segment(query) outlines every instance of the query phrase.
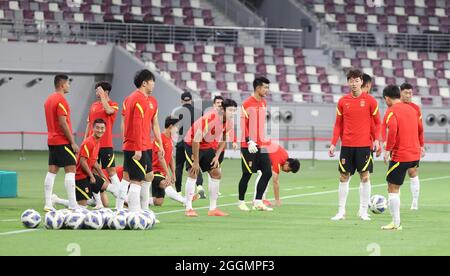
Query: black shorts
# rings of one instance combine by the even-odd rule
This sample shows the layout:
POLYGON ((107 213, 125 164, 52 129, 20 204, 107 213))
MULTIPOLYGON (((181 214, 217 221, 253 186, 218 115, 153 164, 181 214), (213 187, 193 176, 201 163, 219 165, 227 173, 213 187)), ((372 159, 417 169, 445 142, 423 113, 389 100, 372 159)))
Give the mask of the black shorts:
POLYGON ((76 180, 76 200, 78 201, 91 199, 93 197, 93 193, 96 193, 103 192, 101 189, 104 183, 104 181, 100 176, 94 175, 95 179, 96 179, 96 183, 92 184, 89 177, 81 180, 76 180))
POLYGON ((147 154, 144 150, 142 153, 142 158, 138 161, 133 159, 133 157, 135 153, 134 151, 124 151, 124 161, 123 170, 128 173, 129 177, 131 181, 137 181, 139 182, 144 180, 146 175, 146 161, 147 154))
POLYGON ((222 151, 222 152, 219 158, 219 163, 222 164, 224 159, 225 151, 222 151))
POLYGON ((145 151, 145 152, 147 156, 146 157, 146 163, 145 161, 146 167, 146 172, 147 174, 153 171, 152 164, 152 150, 149 150, 145 151))
MULTIPOLYGON (((211 164, 215 156, 216 152, 215 150, 211 148, 211 149, 202 150, 201 148, 199 151, 199 164, 202 171, 203 172, 208 172, 212 170, 213 169, 211 164)), ((188 171, 192 168, 193 160, 192 147, 186 144, 185 147, 185 152, 187 161, 186 166, 186 171, 188 171)))
POLYGON ((165 180, 166 179, 161 173, 157 172, 154 173, 154 178, 152 182, 152 196, 156 198, 164 198, 165 196, 165 189, 162 189, 160 186, 161 182, 165 180))
POLYGON ((259 149, 258 153, 252 154, 248 151, 248 148, 242 148, 241 151, 241 162, 242 172, 244 173, 248 173, 252 174, 257 172, 258 170, 265 171, 271 171, 271 162, 269 156, 266 149, 259 149))
POLYGON ((48 165, 54 165, 59 167, 76 166, 77 160, 76 156, 71 146, 71 145, 66 144, 68 145, 49 145, 49 158, 48 165))
POLYGON ((352 175, 357 171, 360 173, 368 171, 371 173, 373 172, 373 160, 371 151, 370 147, 342 147, 341 150, 338 168, 339 172, 352 175))
POLYGON ((102 169, 110 168, 114 168, 115 166, 115 156, 113 150, 114 149, 110 147, 108 148, 100 148, 99 153, 98 159, 98 163, 102 165, 102 169))
POLYGON ((400 162, 390 161, 389 168, 387 174, 386 179, 388 183, 398 185, 402 185, 404 182, 405 177, 408 170, 408 169, 413 168, 418 168, 420 163, 420 161, 407 162, 400 162))

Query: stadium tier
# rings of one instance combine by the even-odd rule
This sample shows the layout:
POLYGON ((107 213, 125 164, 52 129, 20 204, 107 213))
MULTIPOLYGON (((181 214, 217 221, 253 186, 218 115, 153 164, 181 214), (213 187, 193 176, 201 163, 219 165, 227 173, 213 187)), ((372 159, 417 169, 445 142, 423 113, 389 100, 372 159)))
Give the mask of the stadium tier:
POLYGON ((342 89, 339 78, 329 73, 326 68, 306 64, 302 48, 279 48, 268 46, 263 48, 247 47, 238 47, 222 45, 210 45, 185 43, 169 44, 133 44, 128 47, 132 51, 136 48, 136 55, 142 59, 150 68, 157 68, 167 79, 172 81, 180 88, 199 92, 206 99, 211 99, 211 96, 217 93, 241 94, 238 98, 246 98, 253 90, 252 83, 256 75, 265 75, 271 81, 270 90, 273 94, 270 100, 292 102, 311 102, 315 100, 321 102, 336 102, 340 96, 342 89))
POLYGON ((78 22, 90 22, 101 23, 106 22, 145 23, 175 25, 200 26, 213 26, 214 22, 211 10, 207 9, 202 9, 198 0, 124 0, 74 0, 70 6, 67 1, 57 1, 45 2, 33 0, 31 1, 0 1, 0 19, 13 20, 36 20, 40 21, 44 20, 55 21, 78 22))
POLYGON ((333 28, 339 31, 350 32, 366 32, 411 33, 415 33, 427 31, 438 31, 444 33, 449 33, 450 27, 450 2, 445 0, 375 0, 369 1, 373 4, 368 5, 366 0, 299 0, 299 2, 306 4, 319 18, 323 18, 326 23, 333 28))

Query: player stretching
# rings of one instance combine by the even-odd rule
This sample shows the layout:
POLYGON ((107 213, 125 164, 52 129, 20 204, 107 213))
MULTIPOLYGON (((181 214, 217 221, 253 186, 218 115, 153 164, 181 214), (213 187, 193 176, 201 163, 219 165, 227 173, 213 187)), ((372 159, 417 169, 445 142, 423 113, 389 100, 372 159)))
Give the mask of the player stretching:
POLYGON ((337 215, 332 218, 332 220, 341 220, 345 219, 346 211, 346 203, 348 195, 351 176, 358 170, 361 179, 360 188, 360 207, 358 215, 362 220, 370 220, 368 213, 368 207, 371 192, 370 175, 373 165, 373 160, 371 154, 372 140, 374 137, 373 147, 374 151, 378 150, 380 146, 379 142, 380 132, 380 118, 377 101, 370 95, 362 92, 362 71, 353 69, 348 72, 347 76, 348 84, 351 89, 351 93, 342 97, 339 101, 337 107, 336 123, 335 123, 332 142, 329 151, 329 156, 334 158, 337 143, 340 137, 342 145, 339 161, 340 182, 339 187, 339 209, 337 215), (370 127, 373 121, 375 127, 370 127))
POLYGON ((186 143, 186 158, 188 162, 186 168, 189 174, 186 183, 186 216, 191 217, 196 217, 199 215, 193 210, 192 205, 197 177, 201 170, 209 173, 209 190, 210 206, 208 216, 227 216, 228 214, 223 212, 217 208, 217 201, 221 177, 220 164, 220 156, 226 145, 226 136, 228 131, 234 128, 233 120, 237 109, 237 103, 232 100, 228 99, 223 102, 221 111, 214 110, 206 114, 194 123, 186 135, 185 141, 186 143), (219 142, 218 150, 215 150, 215 142, 219 142))
POLYGON ((389 207, 393 220, 390 224, 382 227, 383 230, 402 230, 400 215, 400 188, 403 183, 407 171, 412 168, 418 168, 421 155, 421 147, 419 139, 419 133, 423 131, 423 126, 421 122, 420 116, 417 112, 411 105, 402 103, 399 88, 394 85, 390 85, 383 90, 383 96, 388 107, 384 119, 387 126, 387 136, 386 149, 384 159, 386 163, 390 160, 386 179, 388 183, 389 200, 389 207))
POLYGON ((115 157, 113 147, 112 133, 114 124, 119 108, 117 103, 112 101, 109 97, 112 88, 110 83, 102 80, 95 85, 97 101, 92 104, 90 110, 87 123, 85 138, 86 140, 93 132, 93 123, 95 120, 100 118, 106 122, 106 129, 105 133, 100 140, 99 164, 101 161, 102 169, 106 170, 112 185, 111 189, 114 193, 115 197, 117 197, 120 183, 119 177, 117 175, 115 163, 115 157))
POLYGON ((72 134, 72 129, 70 113, 70 108, 64 94, 69 93, 70 86, 70 82, 67 75, 56 75, 54 79, 55 92, 48 97, 44 105, 45 110, 46 122, 48 131, 49 163, 48 173, 45 178, 44 188, 45 194, 45 202, 44 211, 48 212, 54 210, 52 199, 53 188, 56 176, 60 167, 64 167, 65 173, 65 179, 64 183, 69 202, 69 208, 74 209, 78 208, 76 200, 75 190, 76 154, 79 149, 72 134))
POLYGON ((257 185, 257 194, 254 202, 253 209, 263 211, 272 211, 273 209, 264 205, 262 201, 262 197, 272 176, 271 163, 268 152, 267 147, 269 143, 265 138, 266 113, 267 107, 265 99, 269 91, 269 87, 270 81, 263 77, 255 79, 253 83, 254 91, 253 95, 248 98, 242 105, 241 122, 242 135, 243 139, 241 145, 242 171, 242 176, 239 185, 239 201, 238 208, 243 211, 248 211, 250 210, 245 203, 245 195, 248 187, 248 183, 253 173, 255 173, 259 170, 263 173, 257 185))

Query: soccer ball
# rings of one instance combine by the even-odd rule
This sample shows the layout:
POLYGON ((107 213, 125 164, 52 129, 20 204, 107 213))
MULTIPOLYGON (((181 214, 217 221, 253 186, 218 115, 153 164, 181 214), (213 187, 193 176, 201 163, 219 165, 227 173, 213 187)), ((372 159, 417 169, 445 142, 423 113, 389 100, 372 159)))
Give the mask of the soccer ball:
POLYGON ((143 210, 142 213, 147 219, 147 224, 146 230, 152 229, 156 222, 156 217, 153 211, 149 210, 143 210))
POLYGON ((369 205, 370 210, 375 214, 380 214, 384 212, 387 208, 387 201, 385 197, 381 195, 375 195, 371 197, 369 205))
POLYGON ((102 216, 99 212, 93 211, 87 214, 84 220, 84 223, 87 228, 92 229, 98 230, 102 229, 104 225, 104 221, 102 216))
POLYGON ((63 227, 67 226, 66 225, 67 220, 69 216, 69 215, 73 212, 67 209, 61 209, 63 210, 58 210, 58 212, 62 213, 62 214, 64 217, 64 223, 63 227))
POLYGON ((113 219, 114 215, 110 213, 107 212, 102 215, 104 221, 104 225, 103 229, 108 229, 110 221, 113 219))
POLYGON ((127 224, 130 230, 143 230, 147 229, 148 225, 148 218, 140 212, 135 212, 137 213, 131 213, 127 218, 127 224))
POLYGON ((108 228, 114 230, 123 230, 126 228, 127 222, 127 218, 125 215, 121 214, 115 214, 117 215, 113 215, 111 219, 109 220, 108 224, 108 228))
POLYGON ((82 229, 84 225, 84 221, 86 216, 82 213, 77 212, 73 212, 67 216, 65 221, 65 225, 68 229, 79 230, 77 229, 82 229))
POLYGON ((50 229, 56 230, 61 229, 64 225, 65 218, 64 214, 58 211, 52 211, 45 214, 44 222, 45 228, 50 229))
POLYGON ((39 213, 36 211, 32 209, 28 209, 23 212, 21 216, 21 221, 24 226, 28 228, 34 228, 38 227, 41 221, 41 217, 39 213))

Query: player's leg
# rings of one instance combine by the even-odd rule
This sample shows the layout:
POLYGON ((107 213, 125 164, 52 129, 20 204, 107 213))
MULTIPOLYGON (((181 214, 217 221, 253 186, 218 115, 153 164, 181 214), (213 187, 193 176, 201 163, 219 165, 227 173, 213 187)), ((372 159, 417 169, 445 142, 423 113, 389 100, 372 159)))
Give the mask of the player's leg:
POLYGON ((124 208, 124 204, 126 199, 129 188, 130 182, 129 170, 128 165, 131 161, 130 158, 132 157, 128 156, 132 154, 133 153, 128 151, 124 151, 123 175, 123 177, 119 187, 118 196, 116 200, 116 208, 117 210, 121 210, 124 208))
MULTIPOLYGON (((220 183, 222 175, 221 174, 220 168, 215 168, 209 171, 209 181, 208 185, 209 191, 210 206, 209 209, 208 216, 227 216, 228 214, 224 212, 217 208, 217 200, 219 196, 220 183)), ((210 160, 212 161, 213 156, 210 160)))
POLYGON ((185 165, 186 160, 186 156, 184 143, 178 143, 176 147, 176 155, 175 159, 176 163, 176 181, 175 185, 177 193, 181 193, 182 187, 183 170, 185 165))
POLYGON ((262 174, 261 178, 258 183, 257 186, 256 196, 255 201, 253 207, 254 210, 267 211, 272 211, 273 209, 264 205, 262 201, 263 195, 267 188, 269 182, 272 176, 272 171, 270 158, 268 153, 263 149, 258 153, 258 169, 261 170, 262 174))
POLYGON ((410 190, 412 195, 412 199, 411 210, 418 210, 419 206, 420 186, 420 181, 418 173, 418 164, 417 167, 415 167, 408 169, 408 174, 410 178, 410 190))
MULTIPOLYGON (((195 195, 196 183, 198 175, 198 174, 194 172, 190 172, 193 164, 192 155, 192 148, 186 145, 185 148, 185 154, 187 162, 186 163, 186 171, 188 172, 188 176, 185 184, 186 210, 185 215, 189 217, 197 217, 198 215, 193 209, 192 204, 193 198, 195 195)), ((199 155, 200 161, 201 163, 202 155, 202 151, 200 150, 199 155)))
POLYGON ((140 199, 141 199, 141 208, 144 210, 149 210, 149 205, 153 205, 153 197, 150 196, 151 182, 153 181, 154 175, 153 177, 152 160, 152 152, 151 150, 146 152, 146 173, 145 179, 142 184, 140 199))
POLYGON ((84 208, 86 208, 88 204, 88 202, 92 197, 93 196, 92 191, 90 188, 90 182, 89 178, 85 178, 87 179, 77 180, 76 183, 76 187, 75 192, 76 200, 78 205, 84 208))
POLYGON ((142 182, 145 180, 146 172, 145 166, 146 162, 146 155, 143 151, 140 161, 133 159, 135 152, 127 152, 126 150, 125 162, 127 162, 128 173, 130 178, 130 185, 128 193, 128 208, 130 212, 137 212, 141 211, 141 196, 142 182))
POLYGON ((56 194, 53 194, 52 197, 51 202, 52 200, 52 206, 57 205, 57 204, 60 205, 65 206, 63 207, 68 208, 69 204, 69 201, 67 199, 63 199, 59 198, 56 194))
MULTIPOLYGON (((161 187, 164 187, 163 182, 165 183, 165 177, 158 172, 155 172, 153 180, 151 184, 152 193, 152 197, 153 201, 152 202, 154 206, 162 206, 164 202, 165 193, 163 188, 161 187)), ((178 195, 175 190, 174 191, 176 195, 178 195)))
MULTIPOLYGON (((184 197, 177 193, 173 186, 162 175, 160 176, 156 176, 155 174, 155 178, 153 182, 152 181, 152 186, 153 195, 158 194, 160 198, 164 198, 166 194, 170 199, 171 199, 180 203, 184 205, 186 203, 186 199, 184 197), (153 188, 154 186, 156 188, 154 191, 153 188), (153 183, 154 182, 155 182, 155 186, 153 183)), ((195 198, 195 196, 193 200, 197 199, 195 198)))
POLYGON ((362 220, 369 221, 370 219, 368 212, 368 206, 370 201, 371 191, 370 172, 373 171, 373 162, 371 150, 368 146, 367 148, 357 148, 355 154, 355 160, 358 171, 360 174, 360 190, 359 188, 360 196, 360 206, 359 210, 358 215, 362 220))
POLYGON ((356 170, 356 169, 353 165, 353 149, 348 147, 342 147, 341 150, 339 159, 338 164, 338 170, 340 174, 339 180, 338 195, 338 212, 331 220, 338 221, 336 220, 341 220, 345 219, 346 213, 346 204, 349 192, 349 184, 351 180, 351 177, 356 170))
POLYGON ((239 199, 238 208, 243 211, 251 211, 248 207, 245 202, 245 196, 248 186, 248 184, 254 171, 254 166, 256 166, 255 162, 256 158, 255 160, 256 155, 254 154, 249 153, 248 149, 242 147, 241 152, 241 163, 242 175, 239 184, 239 199))
POLYGON ((48 171, 45 178, 44 185, 44 194, 45 200, 44 211, 48 212, 49 211, 55 210, 53 206, 52 201, 53 190, 55 179, 59 169, 59 167, 53 164, 52 158, 52 154, 53 153, 49 152, 49 164, 48 171))
POLYGON ((389 194, 388 199, 388 203, 390 211, 392 218, 392 222, 387 225, 382 227, 383 230, 401 230, 400 207, 400 188, 404 181, 405 176, 407 171, 409 167, 409 163, 402 163, 398 162, 390 161, 389 167, 387 175, 386 180, 388 184, 388 192, 389 194))
POLYGON ((70 145, 62 145, 57 147, 58 160, 57 162, 59 167, 64 167, 65 173, 65 177, 64 184, 67 194, 67 198, 69 201, 69 209, 75 209, 79 208, 76 198, 75 189, 75 184, 76 164, 77 160, 73 150, 70 145))
POLYGON ((113 151, 113 148, 101 148, 99 152, 99 158, 101 162, 102 168, 103 169, 105 169, 111 181, 111 185, 109 185, 109 189, 108 191, 110 192, 117 198, 119 194, 120 187, 120 183, 121 183, 118 176, 117 175, 115 161, 115 155, 113 151))

